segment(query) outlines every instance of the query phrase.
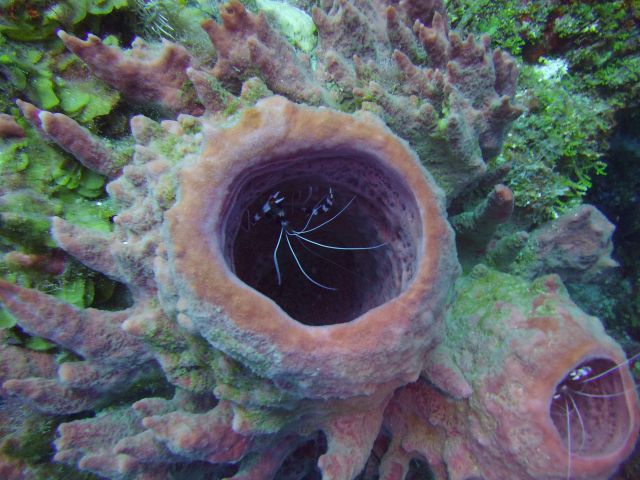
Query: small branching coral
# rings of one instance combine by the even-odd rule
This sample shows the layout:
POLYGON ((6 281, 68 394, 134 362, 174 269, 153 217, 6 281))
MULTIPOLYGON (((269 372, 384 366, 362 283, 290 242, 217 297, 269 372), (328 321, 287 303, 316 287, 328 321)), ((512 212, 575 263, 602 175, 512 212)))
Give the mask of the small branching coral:
MULTIPOLYGON (((579 451, 567 444, 567 431, 553 419, 554 396, 569 374, 587 364, 598 371, 624 361, 624 354, 596 322, 571 304, 556 276, 531 282, 477 268, 474 283, 455 282, 460 270, 452 229, 446 219, 445 206, 468 187, 486 179, 487 162, 498 154, 507 126, 521 111, 512 103, 517 72, 510 56, 490 49, 488 39, 461 38, 449 30, 442 2, 338 1, 310 12, 318 31, 317 66, 291 46, 262 13, 255 16, 234 0, 220 8, 221 24, 211 19, 202 23, 216 50, 217 60, 211 65, 181 45, 165 41, 161 46, 137 40, 128 53, 91 35, 85 40, 61 31, 58 36, 96 75, 134 104, 152 106, 170 118, 159 123, 141 114, 130 119, 135 153, 129 158, 67 116, 19 102, 24 115, 44 137, 111 179, 106 188, 117 209, 112 231, 95 231, 55 217, 51 235, 60 249, 129 289, 131 305, 116 311, 82 308, 6 280, 0 281, 0 300, 26 333, 45 338, 70 352, 66 362, 56 365, 35 352, 5 350, 24 359, 0 377, 9 415, 23 404, 44 414, 83 415, 58 427, 54 461, 109 478, 298 478, 319 469, 323 479, 405 478, 413 459, 426 461, 438 478, 566 478, 567 467, 583 478, 608 476, 631 450, 639 429, 637 397, 626 365, 596 387, 600 394, 621 394, 602 406, 601 435, 589 422, 589 442, 579 451), (277 247, 285 240, 292 255, 285 260, 277 247), (326 246, 342 249, 340 256, 328 255, 326 246)), ((497 185, 484 205, 454 222, 470 238, 480 231, 483 244, 514 207, 510 189, 497 185)), ((10 474, 22 467, 0 458, 10 474)), ((596 411, 598 402, 583 402, 583 410, 596 411)))

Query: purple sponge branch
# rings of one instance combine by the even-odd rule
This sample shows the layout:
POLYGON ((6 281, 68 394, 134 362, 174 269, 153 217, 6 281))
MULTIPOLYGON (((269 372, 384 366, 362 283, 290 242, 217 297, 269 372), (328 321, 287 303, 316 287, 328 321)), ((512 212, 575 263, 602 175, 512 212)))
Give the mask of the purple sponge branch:
MULTIPOLYGON (((221 21, 203 24, 218 52, 215 66, 195 59, 182 47, 168 43, 155 47, 136 41, 131 52, 109 47, 92 35, 86 42, 61 32, 61 39, 100 76, 134 102, 158 104, 175 119, 158 122, 138 115, 131 120, 135 155, 106 189, 118 208, 111 234, 97 234, 54 219, 54 237, 61 247, 88 265, 122 281, 131 293, 132 308, 117 313, 78 308, 5 282, 0 285, 0 300, 25 331, 51 340, 83 357, 47 371, 29 365, 3 371, 3 396, 16 403, 63 413, 94 409, 93 416, 60 425, 55 460, 110 479, 226 478, 252 480, 299 478, 319 467, 325 480, 362 478, 401 479, 411 470, 411 458, 425 459, 438 478, 532 479, 573 477, 606 478, 630 452, 640 429, 638 399, 624 354, 596 320, 572 305, 556 276, 529 281, 478 266, 461 279, 459 262, 472 248, 458 252, 446 210, 447 201, 487 181, 485 162, 497 153, 507 125, 519 112, 512 103, 517 69, 508 55, 490 51, 488 39, 461 38, 448 30, 442 0, 334 0, 312 11, 319 34, 315 68, 285 40, 264 14, 254 15, 236 0, 221 7, 221 21), (149 399, 132 387, 159 380, 164 388, 149 399), (594 372, 588 385, 575 382, 594 372)), ((499 185, 479 208, 455 219, 461 237, 481 248, 513 208, 511 191, 499 185)), ((26 105, 23 113, 47 137, 57 124, 62 147, 73 145, 74 124, 26 105)), ((570 269, 602 265, 593 249, 608 252, 607 229, 595 222, 594 242, 584 243, 570 269)), ((582 237, 585 213, 563 222, 572 235, 531 235, 554 252, 582 237)))
POLYGON ((71 154, 81 163, 88 168, 109 178, 119 176, 122 168, 128 161, 127 155, 116 151, 108 145, 107 141, 94 135, 71 118, 61 113, 52 113, 41 110, 29 103, 21 100, 15 101, 23 114, 44 136, 57 144, 63 149, 71 154))
POLYGON ((120 329, 121 323, 132 314, 128 311, 111 312, 77 308, 48 295, 0 280, 0 302, 18 321, 22 329, 32 335, 42 337, 81 356, 85 360, 63 363, 58 369, 58 378, 13 378, 5 382, 2 388, 12 394, 28 399, 40 410, 53 413, 72 413, 89 409, 100 403, 126 386, 132 384, 143 375, 149 376, 157 367, 146 345, 120 329))
POLYGON ((184 47, 167 41, 157 50, 150 49, 146 43, 139 39, 134 43, 131 55, 127 56, 120 49, 105 45, 98 37, 91 35, 84 41, 61 30, 58 35, 68 49, 80 57, 89 67, 94 74, 132 100, 141 103, 157 103, 172 112, 182 112, 194 114, 202 113, 203 109, 196 99, 194 89, 187 76, 186 70, 192 63, 192 58, 184 47))

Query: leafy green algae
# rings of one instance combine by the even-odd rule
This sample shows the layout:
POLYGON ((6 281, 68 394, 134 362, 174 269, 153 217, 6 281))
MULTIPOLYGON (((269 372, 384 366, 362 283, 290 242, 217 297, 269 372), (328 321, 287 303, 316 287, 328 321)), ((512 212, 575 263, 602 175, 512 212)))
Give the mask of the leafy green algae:
POLYGON ((100 16, 112 13, 115 10, 128 7, 128 0, 67 0, 56 2, 45 0, 33 0, 26 2, 15 0, 5 0, 0 5, 3 17, 9 20, 0 24, 0 34, 12 39, 22 41, 37 41, 46 39, 51 37, 58 28, 68 28, 88 20, 93 16, 100 16))
POLYGON ((562 56, 567 60, 572 79, 581 90, 595 94, 602 94, 614 107, 637 102, 640 71, 639 29, 640 5, 638 1, 616 0, 604 2, 562 2, 555 0, 528 2, 520 0, 445 0, 452 27, 465 33, 481 32, 490 36, 494 45, 524 59, 532 64, 542 56, 562 56))
POLYGON ((82 124, 90 125, 96 118, 110 113, 120 99, 120 94, 100 81, 91 78, 88 70, 79 59, 65 50, 61 41, 56 38, 43 43, 26 45, 5 38, 0 35, 0 64, 7 74, 9 82, 0 89, 4 95, 2 105, 4 111, 8 110, 11 104, 9 102, 16 98, 26 99, 44 110, 59 109, 82 124))
POLYGON ((500 161, 512 164, 512 170, 508 182, 514 193, 517 204, 536 224, 555 218, 580 203, 592 184, 593 176, 605 174, 602 158, 606 150, 606 138, 613 126, 613 114, 618 110, 638 105, 640 78, 640 3, 621 0, 602 2, 561 2, 554 0, 527 2, 520 0, 445 0, 452 27, 463 34, 481 32, 490 36, 493 46, 511 52, 520 62, 521 75, 517 95, 528 110, 514 124, 510 134, 506 139, 500 161), (549 65, 558 62, 565 64, 562 74, 553 79, 543 73, 549 65))
MULTIPOLYGON (((54 33, 60 28, 70 29, 87 27, 89 23, 98 30, 100 17, 129 6, 127 0, 78 0, 55 2, 35 0, 31 2, 5 1, 0 4, 3 21, 0 25, 0 69, 7 80, 0 85, 0 106, 4 112, 10 113, 25 132, 24 138, 0 139, 0 254, 0 274, 9 281, 41 290, 78 307, 87 307, 94 302, 105 302, 114 291, 114 283, 67 257, 61 271, 53 272, 51 265, 56 263, 56 245, 49 232, 51 216, 59 216, 77 225, 109 232, 115 209, 104 192, 105 178, 78 164, 76 160, 41 138, 40 134, 23 119, 14 103, 16 98, 28 101, 45 110, 61 111, 90 129, 95 129, 96 120, 111 113, 120 99, 119 93, 92 77, 87 67, 74 55, 68 52, 54 33), (12 252, 35 256, 39 259, 31 266, 20 265, 7 260, 6 254, 12 252)), ((45 340, 17 332, 13 340, 32 350, 57 351, 54 345, 45 340)), ((15 320, 6 312, 0 309, 0 329, 15 329, 15 320)), ((116 37, 109 37, 107 43, 117 43, 116 37)))
MULTIPOLYGON (((111 230, 111 217, 116 213, 104 190, 105 178, 90 171, 65 154, 42 139, 38 133, 21 118, 16 119, 25 132, 25 137, 18 139, 0 139, 0 179, 4 188, 0 195, 0 251, 5 254, 0 259, 0 272, 6 280, 43 291, 69 303, 82 308, 89 306, 95 301, 104 301, 113 293, 114 283, 67 257, 62 272, 53 272, 49 265, 58 262, 55 243, 50 234, 51 216, 60 216, 75 224, 103 231, 111 230), (37 256, 42 259, 31 268, 10 263, 5 255, 10 252, 37 256)), ((18 335, 19 343, 30 349, 40 351, 57 351, 54 344, 40 338, 18 335)), ((5 310, 0 310, 0 328, 7 329, 15 328, 15 320, 5 310)))
POLYGON ((591 186, 594 176, 605 174, 606 164, 601 160, 606 150, 605 138, 612 125, 612 109, 606 102, 577 91, 562 69, 564 62, 558 61, 557 72, 550 72, 550 64, 541 67, 521 66, 518 99, 526 108, 524 114, 516 120, 505 139, 503 151, 493 165, 511 164, 511 169, 507 177, 508 185, 512 188, 517 206, 523 208, 537 224, 555 218, 580 204, 584 196, 591 186))

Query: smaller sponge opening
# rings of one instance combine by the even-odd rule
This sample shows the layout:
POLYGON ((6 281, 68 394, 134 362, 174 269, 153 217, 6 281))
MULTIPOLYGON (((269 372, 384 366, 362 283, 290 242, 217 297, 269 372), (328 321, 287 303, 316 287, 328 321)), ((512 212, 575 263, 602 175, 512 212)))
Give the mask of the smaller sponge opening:
POLYGON ((631 416, 627 402, 627 396, 620 372, 620 368, 616 368, 616 363, 606 358, 595 358, 583 362, 571 370, 556 387, 551 401, 550 414, 554 424, 565 446, 573 455, 596 456, 614 452, 628 440, 631 416))

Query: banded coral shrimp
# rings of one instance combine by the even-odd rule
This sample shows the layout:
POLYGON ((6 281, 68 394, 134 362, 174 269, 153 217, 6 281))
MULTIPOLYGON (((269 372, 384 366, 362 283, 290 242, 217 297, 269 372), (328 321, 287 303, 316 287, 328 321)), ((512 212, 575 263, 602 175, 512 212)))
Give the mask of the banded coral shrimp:
POLYGON ((261 302, 272 301, 268 308, 278 308, 292 320, 308 326, 325 326, 347 323, 396 298, 409 288, 426 261, 432 262, 435 270, 454 268, 455 256, 434 256, 425 246, 426 238, 435 237, 428 245, 432 249, 451 237, 447 225, 430 223, 425 221, 427 217, 438 218, 443 207, 436 192, 416 191, 413 187, 423 173, 420 168, 408 175, 394 166, 401 156, 398 152, 390 153, 390 161, 386 161, 386 152, 391 143, 382 142, 374 149, 359 148, 365 137, 355 142, 342 142, 339 131, 334 132, 330 121, 323 121, 314 132, 310 125, 298 125, 306 139, 333 132, 319 143, 297 140, 291 145, 257 143, 242 153, 248 159, 243 162, 233 161, 216 189, 206 200, 211 207, 211 215, 200 229, 210 236, 209 247, 236 282, 233 286, 262 294, 261 302), (283 225, 274 215, 279 211, 284 214, 292 230, 303 231, 315 206, 320 208, 306 228, 317 228, 301 235, 320 244, 341 247, 368 247, 363 250, 325 248, 303 240, 293 234, 288 237, 305 272, 315 281, 334 290, 319 287, 304 276, 289 249, 284 231, 277 255, 280 283, 273 258, 283 225), (433 202, 429 211, 418 206, 423 198, 433 202), (382 243, 384 247, 368 249, 382 243))
POLYGON ((333 208, 336 200, 333 190, 330 186, 328 192, 318 200, 312 208, 308 209, 308 202, 313 197, 314 188, 310 186, 305 200, 297 202, 295 197, 289 202, 282 192, 278 191, 271 194, 262 206, 260 211, 251 215, 247 212, 250 222, 247 227, 267 219, 275 220, 280 226, 280 230, 273 253, 273 258, 278 284, 282 286, 282 277, 279 264, 278 255, 282 239, 286 241, 289 250, 299 270, 308 281, 321 288, 328 290, 337 290, 337 288, 320 283, 307 273, 299 259, 293 246, 291 239, 297 240, 303 248, 339 267, 337 263, 310 249, 305 243, 326 249, 341 251, 359 251, 372 250, 383 247, 385 243, 369 246, 342 246, 323 243, 310 238, 309 234, 319 231, 324 227, 337 219, 349 208, 356 198, 355 194, 337 213, 333 213, 333 208), (302 228, 295 230, 289 217, 295 214, 296 208, 308 214, 307 220, 302 228), (322 218, 318 224, 313 223, 314 218, 323 216, 321 214, 333 214, 327 219, 322 218))
POLYGON ((631 420, 627 403, 630 391, 637 390, 637 385, 630 386, 624 376, 624 370, 640 359, 640 352, 617 364, 609 358, 595 358, 584 360, 567 374, 557 386, 552 397, 550 411, 552 419, 567 451, 566 480, 574 478, 574 463, 577 458, 604 455, 615 450, 621 440, 626 437, 626 430, 631 420))
POLYGON ((337 186, 310 181, 302 183, 298 180, 294 183, 286 182, 262 194, 245 210, 237 239, 243 251, 246 244, 254 247, 255 255, 250 271, 238 271, 240 278, 249 278, 249 283, 294 313, 299 309, 293 292, 313 302, 316 308, 323 309, 344 295, 353 295, 353 283, 366 283, 374 273, 367 270, 372 255, 383 260, 386 243, 378 237, 378 233, 358 218, 374 207, 370 201, 337 186))

